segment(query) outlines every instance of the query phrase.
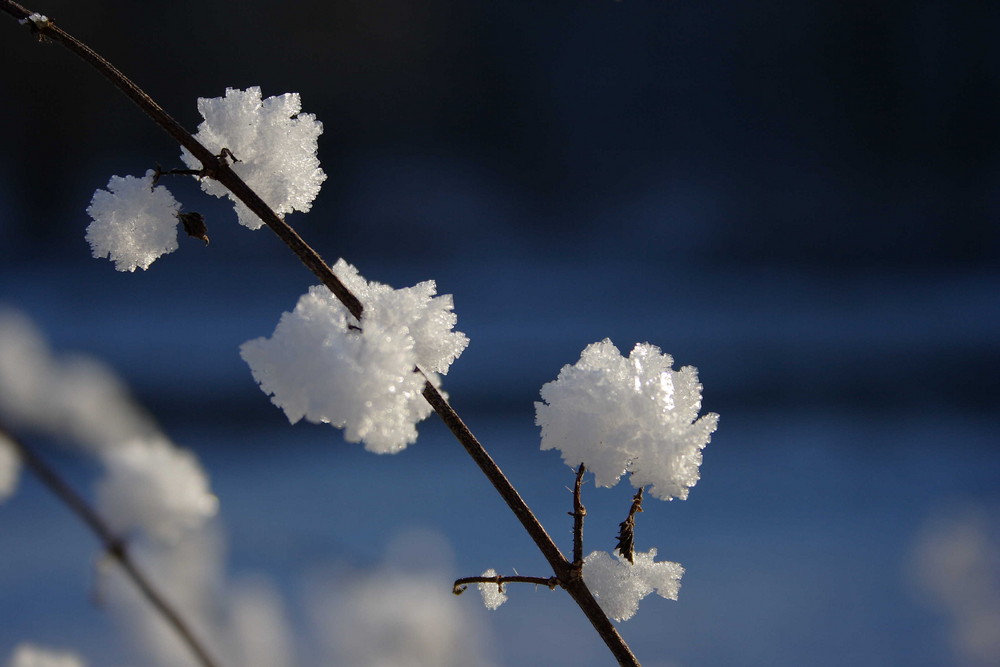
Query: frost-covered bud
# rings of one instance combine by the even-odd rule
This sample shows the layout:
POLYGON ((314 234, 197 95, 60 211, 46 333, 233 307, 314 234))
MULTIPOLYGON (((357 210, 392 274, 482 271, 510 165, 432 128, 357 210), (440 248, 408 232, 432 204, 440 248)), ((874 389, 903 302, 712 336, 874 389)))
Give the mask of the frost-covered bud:
MULTIPOLYGON (((495 610, 502 604, 507 601, 508 597, 503 591, 497 583, 482 582, 477 584, 478 589, 482 596, 484 604, 489 610, 495 610)), ((498 576, 497 572, 492 568, 482 573, 482 577, 494 577, 498 576)))
POLYGON ((180 206, 166 188, 153 185, 154 172, 150 169, 143 178, 111 176, 107 190, 97 190, 87 211, 92 220, 86 231, 86 240, 90 243, 94 258, 108 257, 115 262, 115 268, 120 271, 134 271, 138 266, 145 270, 158 258, 177 249, 177 214, 180 206))
POLYGON ((654 548, 647 552, 634 552, 634 563, 629 563, 616 550, 613 557, 604 551, 594 551, 584 559, 583 578, 604 612, 611 618, 617 621, 628 620, 636 613, 639 601, 654 591, 662 597, 673 600, 677 598, 684 569, 680 564, 668 561, 654 562, 658 551, 654 548))
POLYGON ((85 663, 75 654, 71 652, 59 651, 43 648, 23 642, 16 647, 6 667, 85 667, 85 663))
MULTIPOLYGON (((198 98, 198 108, 204 119, 194 137, 216 155, 227 149, 237 160, 231 166, 234 172, 279 215, 309 210, 326 176, 320 167, 317 155, 317 138, 322 132, 322 125, 313 114, 302 113, 299 93, 288 93, 263 99, 260 87, 252 87, 245 90, 227 88, 225 96, 217 98, 198 98)), ((240 223, 251 229, 259 229, 263 222, 221 184, 210 178, 201 178, 203 191, 218 197, 228 196, 233 200, 240 223)), ((191 153, 183 148, 181 158, 191 169, 199 169, 203 166, 191 153)))
POLYGON ((360 324, 324 286, 314 286, 300 298, 293 312, 283 314, 271 338, 259 338, 246 342, 239 348, 256 381, 293 424, 303 418, 315 423, 329 423, 344 430, 347 441, 365 443, 365 448, 376 453, 395 453, 417 439, 415 424, 428 416, 432 410, 422 395, 424 377, 413 370, 418 364, 435 384, 438 378, 431 369, 444 372, 469 342, 463 334, 450 330, 454 322, 450 296, 433 298, 434 284, 429 281, 411 288, 396 290, 382 284, 364 281, 355 268, 340 259, 332 270, 365 305, 360 324))
POLYGON ((107 477, 102 480, 98 488, 98 508, 115 532, 127 533, 139 528, 155 539, 170 544, 175 543, 186 530, 198 528, 216 513, 218 502, 210 490, 208 480, 196 457, 190 452, 176 447, 164 438, 155 437, 147 440, 133 440, 105 450, 103 455, 107 468, 107 477))
POLYGON ((536 402, 536 424, 542 427, 541 449, 559 449, 565 462, 575 468, 582 462, 594 475, 599 486, 614 486, 625 472, 631 472, 631 483, 638 488, 650 485, 650 493, 661 499, 686 498, 690 487, 698 481, 701 453, 717 426, 718 414, 710 413, 697 418, 701 405, 701 389, 695 367, 688 366, 672 371, 673 359, 648 343, 636 344, 628 358, 624 358, 608 338, 584 349, 577 364, 564 366, 557 379, 544 385, 541 390, 542 402, 536 402))
POLYGON ((19 475, 20 465, 20 460, 16 450, 12 442, 2 434, 0 434, 0 502, 2 502, 12 495, 16 489, 19 475))

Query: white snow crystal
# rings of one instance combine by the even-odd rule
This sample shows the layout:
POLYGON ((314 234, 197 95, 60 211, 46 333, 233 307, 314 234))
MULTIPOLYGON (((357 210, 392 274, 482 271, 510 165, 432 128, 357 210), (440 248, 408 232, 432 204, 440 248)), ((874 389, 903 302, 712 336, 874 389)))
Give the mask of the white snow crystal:
POLYGON ((0 502, 2 502, 12 495, 16 489, 20 467, 20 460, 14 446, 7 437, 0 433, 0 502))
MULTIPOLYGON (((508 597, 500 588, 496 583, 478 583, 477 585, 483 599, 484 604, 489 610, 494 610, 507 601, 508 597)), ((482 573, 482 577, 494 577, 498 576, 496 571, 492 568, 482 573)))
POLYGON ((577 364, 564 366, 557 379, 544 385, 541 390, 542 402, 536 402, 536 424, 542 427, 541 449, 559 449, 565 462, 575 469, 582 461, 594 475, 599 486, 614 486, 625 472, 631 472, 631 482, 637 489, 651 484, 650 493, 662 499, 686 498, 690 487, 698 481, 701 453, 717 426, 718 414, 710 413, 697 418, 701 405, 701 389, 695 367, 688 366, 672 371, 673 359, 648 343, 637 344, 626 360, 608 338, 584 349, 577 364))
MULTIPOLYGON (((312 114, 300 113, 301 101, 298 93, 288 93, 262 100, 261 88, 253 87, 244 90, 227 88, 225 96, 217 98, 198 98, 198 108, 204 119, 194 137, 216 155, 227 149, 239 160, 231 165, 236 174, 250 187, 280 216, 295 211, 308 211, 326 177, 317 158, 317 138, 322 132, 322 125, 312 114)), ((228 196, 233 200, 240 223, 251 229, 259 229, 263 222, 222 185, 213 179, 203 178, 200 183, 204 191, 218 197, 228 196)), ((185 148, 180 158, 192 169, 200 169, 203 165, 185 148)))
POLYGON ((115 262, 115 268, 120 271, 134 271, 138 266, 145 270, 159 257, 177 249, 177 213, 180 206, 166 188, 152 185, 154 172, 150 169, 143 178, 111 176, 107 190, 97 189, 86 212, 93 218, 86 232, 86 240, 90 243, 94 257, 108 257, 115 262))
POLYGON ((432 298, 436 288, 431 281, 400 290, 362 279, 354 267, 341 260, 332 269, 365 305, 362 320, 358 324, 345 308, 324 286, 313 286, 299 300, 293 312, 283 314, 271 338, 249 340, 240 347, 242 358, 247 362, 256 381, 294 424, 303 418, 315 423, 328 423, 345 430, 345 438, 351 442, 364 442, 367 450, 379 453, 395 453, 416 439, 415 423, 429 416, 431 408, 422 395, 424 377, 413 370, 419 364, 433 383, 439 382, 434 371, 444 372, 469 342, 463 334, 449 330, 455 321, 450 296, 432 298))
POLYGON ((74 653, 54 650, 43 648, 27 643, 22 643, 17 646, 8 663, 8 667, 85 667, 85 663, 74 653))
POLYGON ((604 612, 615 621, 626 621, 635 614, 640 600, 655 591, 662 597, 673 600, 677 598, 684 569, 680 564, 668 561, 655 562, 656 548, 645 553, 636 551, 634 555, 634 564, 627 561, 616 550, 613 557, 604 551, 594 551, 584 559, 583 578, 604 612))
POLYGON ((101 480, 97 493, 99 510, 115 531, 122 535, 140 527, 152 537, 165 543, 175 543, 184 531, 199 527, 217 511, 217 498, 211 493, 207 478, 197 459, 191 452, 176 447, 164 438, 155 437, 150 439, 136 439, 106 451, 103 457, 107 467, 107 476, 101 480))

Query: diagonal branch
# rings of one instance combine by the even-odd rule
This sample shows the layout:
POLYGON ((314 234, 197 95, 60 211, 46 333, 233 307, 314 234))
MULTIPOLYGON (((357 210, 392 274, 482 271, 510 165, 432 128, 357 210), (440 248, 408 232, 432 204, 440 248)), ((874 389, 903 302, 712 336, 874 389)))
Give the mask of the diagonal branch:
POLYGON ((30 468, 45 486, 67 506, 97 537, 106 553, 118 563, 149 603, 175 631, 202 667, 217 667, 217 663, 180 614, 163 596, 137 566, 130 556, 124 541, 118 537, 88 503, 78 494, 46 463, 27 445, 0 425, 0 437, 4 437, 11 443, 26 467, 30 468))
MULTIPOLYGON (((362 316, 363 306, 358 298, 346 288, 320 256, 231 169, 226 161, 211 153, 149 96, 110 63, 87 46, 58 27, 50 20, 42 26, 34 26, 39 35, 65 46, 105 76, 157 124, 186 148, 203 164, 203 174, 220 182, 261 219, 331 291, 358 320, 362 316)), ((504 474, 451 406, 431 383, 426 382, 423 392, 424 396, 487 477, 518 519, 549 563, 558 579, 581 608, 621 665, 639 667, 637 659, 604 613, 583 581, 580 571, 566 559, 533 513, 504 474)), ((26 20, 33 13, 12 0, 0 0, 0 9, 20 20, 26 20)))

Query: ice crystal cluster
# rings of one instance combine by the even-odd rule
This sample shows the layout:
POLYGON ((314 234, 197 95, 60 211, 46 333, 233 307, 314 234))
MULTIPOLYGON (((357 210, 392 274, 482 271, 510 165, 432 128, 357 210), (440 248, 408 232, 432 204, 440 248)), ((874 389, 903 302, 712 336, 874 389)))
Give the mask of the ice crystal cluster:
POLYGON ((657 551, 654 547, 647 552, 634 552, 634 563, 629 563, 616 550, 613 557, 604 551, 594 551, 584 559, 583 577, 604 612, 616 621, 628 620, 636 613, 639 601, 654 591, 664 598, 676 600, 680 586, 680 579, 684 571, 683 567, 677 563, 667 561, 655 562, 657 551))
POLYGON ((564 366, 555 381, 545 384, 541 390, 542 402, 536 402, 536 422, 542 429, 541 449, 559 449, 565 462, 574 468, 583 462, 594 475, 599 486, 614 486, 625 472, 631 472, 631 483, 638 488, 649 486, 652 494, 660 499, 687 498, 688 490, 698 481, 701 453, 717 426, 718 415, 710 413, 698 418, 701 402, 701 388, 695 367, 686 366, 677 371, 672 371, 673 358, 649 343, 637 344, 626 359, 608 338, 584 349, 577 364, 564 366))
MULTIPOLYGON (((238 176, 264 200, 278 215, 309 210, 326 176, 320 167, 317 155, 317 138, 322 132, 322 124, 311 114, 301 112, 301 101, 298 93, 288 93, 263 99, 260 87, 252 87, 245 90, 227 88, 225 96, 217 98, 198 98, 198 108, 204 119, 194 137, 215 155, 226 149, 237 159, 231 166, 238 176)), ((233 200, 240 223, 251 229, 259 229, 263 222, 221 184, 210 178, 202 178, 201 184, 204 191, 218 197, 228 196, 233 200)), ((183 148, 181 158, 192 169, 201 169, 202 165, 191 153, 183 148)))
MULTIPOLYGON (((477 584, 478 589, 483 599, 484 604, 489 610, 494 610, 507 601, 508 597, 497 583, 482 582, 477 584)), ((497 577, 497 571, 491 568, 485 571, 481 576, 486 577, 497 577)))
POLYGON ((85 233, 95 258, 107 257, 114 261, 116 270, 133 272, 136 268, 147 269, 154 260, 177 249, 177 216, 180 206, 166 188, 153 185, 154 172, 150 169, 143 178, 131 176, 112 176, 108 184, 108 190, 97 190, 87 211, 92 220, 85 233))
POLYGON ((469 343, 465 334, 451 331, 456 321, 450 294, 435 297, 436 285, 430 280, 409 288, 397 289, 361 278, 356 269, 341 259, 332 270, 365 305, 360 323, 324 286, 313 286, 299 300, 294 310, 283 314, 272 336, 248 341, 240 347, 241 355, 250 367, 254 378, 293 424, 304 418, 313 423, 329 423, 344 430, 347 441, 364 443, 367 450, 379 453, 395 453, 416 439, 416 423, 429 415, 432 409, 422 396, 425 376, 413 370, 418 366, 435 385, 438 372, 443 374, 469 343))
MULTIPOLYGON (((0 310, 0 417, 13 428, 62 440, 97 457, 106 468, 98 493, 98 507, 114 529, 130 534, 138 530, 155 540, 174 540, 187 530, 201 525, 216 513, 217 499, 211 492, 206 474, 191 454, 173 444, 131 399, 125 386, 106 365, 85 356, 54 356, 41 334, 27 318, 15 312, 0 310)), ((0 479, 4 474, 3 452, 11 447, 0 444, 0 479)))

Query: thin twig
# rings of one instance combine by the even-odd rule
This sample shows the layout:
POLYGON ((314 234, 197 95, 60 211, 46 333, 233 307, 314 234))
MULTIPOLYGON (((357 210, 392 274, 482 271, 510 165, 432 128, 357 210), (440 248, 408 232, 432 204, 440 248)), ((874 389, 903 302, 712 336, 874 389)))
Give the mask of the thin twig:
POLYGON ((468 577, 457 579, 453 585, 453 594, 459 595, 466 590, 469 584, 478 583, 491 583, 502 587, 505 583, 526 583, 546 586, 552 590, 561 585, 560 580, 554 576, 549 578, 515 575, 511 576, 495 576, 491 577, 483 576, 468 577))
MULTIPOLYGON (((168 114, 148 95, 109 62, 50 21, 46 26, 36 29, 41 35, 61 44, 75 53, 100 72, 203 164, 203 176, 214 178, 225 186, 266 224, 331 291, 359 321, 363 310, 360 300, 346 288, 320 256, 235 173, 224 159, 214 155, 168 114)), ((622 666, 639 667, 638 661, 583 582, 579 572, 562 554, 533 513, 504 474, 450 405, 430 382, 425 382, 424 396, 497 490, 550 564, 559 580, 581 608, 622 666)), ((19 19, 26 18, 33 13, 11 0, 0 0, 0 9, 19 19)))
POLYGON ((618 542, 616 548, 623 558, 634 564, 634 541, 635 515, 639 512, 643 512, 642 507, 643 489, 640 487, 633 498, 627 518, 619 524, 620 528, 619 533, 617 536, 618 542))
POLYGON ((574 551, 573 552, 573 564, 574 568, 582 568, 583 562, 583 536, 584 518, 586 515, 586 509, 582 503, 581 494, 582 481, 585 471, 585 465, 581 463, 576 474, 573 495, 574 511, 568 514, 574 517, 573 538, 574 551))
POLYGON ((137 566, 130 556, 124 541, 116 535, 92 507, 63 480, 56 471, 43 461, 31 448, 0 425, 0 437, 4 437, 11 442, 26 467, 32 470, 42 483, 70 509, 96 535, 106 553, 117 562, 151 605, 177 633, 203 667, 217 667, 218 663, 210 656, 209 652, 177 610, 169 603, 137 566))

